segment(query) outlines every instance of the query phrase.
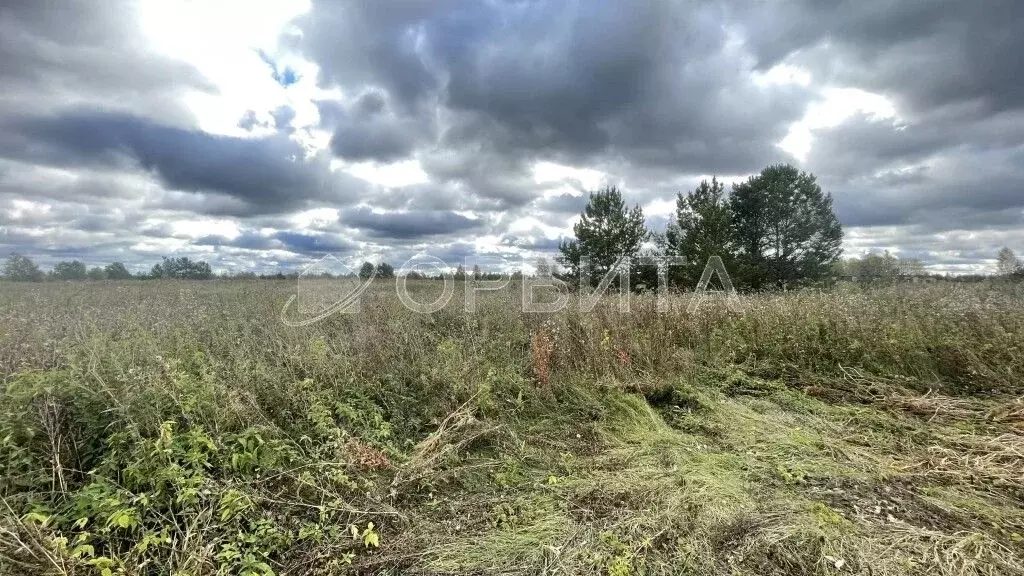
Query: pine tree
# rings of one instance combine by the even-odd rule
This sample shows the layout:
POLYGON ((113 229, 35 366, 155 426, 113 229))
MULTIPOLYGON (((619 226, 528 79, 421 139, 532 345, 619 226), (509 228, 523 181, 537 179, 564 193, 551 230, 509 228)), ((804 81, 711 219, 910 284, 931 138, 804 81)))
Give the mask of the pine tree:
POLYGON ((681 193, 677 194, 675 221, 670 223, 665 238, 668 256, 685 259, 685 264, 673 270, 672 281, 691 287, 696 285, 709 258, 720 255, 728 271, 732 262, 730 229, 731 221, 730 210, 722 183, 713 178, 710 183, 705 180, 685 196, 681 193))
POLYGON ((737 253, 739 275, 742 285, 755 289, 767 286, 784 287, 813 282, 826 278, 841 253, 842 231, 840 223, 833 209, 831 196, 823 192, 813 176, 788 165, 780 164, 767 167, 761 173, 734 187, 729 203, 732 220, 732 237, 737 253))
POLYGON ((616 187, 607 187, 591 194, 580 220, 574 226, 575 239, 562 241, 559 246, 561 254, 559 260, 573 278, 579 279, 584 272, 588 272, 592 282, 596 283, 608 272, 621 257, 635 258, 649 234, 644 225, 644 216, 639 206, 627 209, 621 193, 616 187), (585 262, 589 262, 589 269, 583 270, 585 262))

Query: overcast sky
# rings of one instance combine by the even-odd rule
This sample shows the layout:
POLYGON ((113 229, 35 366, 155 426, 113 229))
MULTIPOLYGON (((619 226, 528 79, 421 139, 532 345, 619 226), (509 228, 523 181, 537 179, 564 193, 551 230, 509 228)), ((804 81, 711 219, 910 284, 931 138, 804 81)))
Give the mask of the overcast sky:
POLYGON ((789 162, 817 175, 844 224, 846 256, 884 250, 925 260, 936 272, 990 271, 1003 244, 1024 253, 1024 3, 1019 0, 760 0, 705 2, 502 0, 247 1, 131 0, 69 1, 11 0, 0 9, 0 250, 30 255, 45 267, 72 257, 94 265, 120 260, 133 269, 147 269, 164 254, 208 259, 216 270, 293 270, 329 253, 348 263, 382 258, 397 263, 422 250, 448 261, 474 256, 485 266, 553 253, 586 202, 584 192, 606 183, 621 185, 629 202, 642 204, 651 229, 663 229, 674 208, 674 195, 713 175, 733 183, 774 162, 789 162))

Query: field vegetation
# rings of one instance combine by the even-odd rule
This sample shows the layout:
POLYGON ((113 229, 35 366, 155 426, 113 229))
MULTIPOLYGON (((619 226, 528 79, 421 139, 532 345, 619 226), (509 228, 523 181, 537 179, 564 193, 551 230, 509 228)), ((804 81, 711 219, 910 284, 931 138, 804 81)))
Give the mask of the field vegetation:
MULTIPOLYGON (((1012 283, 916 284, 741 296, 741 312, 711 298, 690 314, 686 295, 673 296, 671 310, 657 311, 653 295, 635 296, 628 314, 608 302, 585 314, 575 305, 554 314, 523 314, 517 290, 483 293, 473 314, 463 312, 459 291, 449 307, 429 315, 403 308, 390 283, 379 281, 364 296, 359 314, 339 314, 305 327, 288 327, 278 318, 295 282, 166 280, 156 282, 0 283, 0 574, 294 574, 867 574, 1024 575, 1024 289, 1012 283)), ((423 280, 416 290, 438 291, 436 283, 423 280)))

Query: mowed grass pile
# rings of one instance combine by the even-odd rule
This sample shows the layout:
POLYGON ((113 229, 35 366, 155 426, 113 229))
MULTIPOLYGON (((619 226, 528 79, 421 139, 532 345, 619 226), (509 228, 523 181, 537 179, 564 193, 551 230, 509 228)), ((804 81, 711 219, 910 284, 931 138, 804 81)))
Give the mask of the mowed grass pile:
MULTIPOLYGON (((307 327, 288 327, 280 321, 281 306, 296 287, 291 281, 0 284, 0 574, 875 574, 1024 575, 1024 310, 1018 286, 935 284, 741 297, 742 313, 713 298, 690 314, 684 294, 659 312, 651 295, 635 297, 627 314, 608 301, 584 314, 576 303, 556 314, 524 314, 516 290, 480 294, 475 314, 463 313, 461 291, 447 308, 429 315, 408 311, 382 281, 364 296, 360 314, 337 315, 307 327)), ((420 283, 414 288, 424 301, 439 293, 438 284, 420 283)))

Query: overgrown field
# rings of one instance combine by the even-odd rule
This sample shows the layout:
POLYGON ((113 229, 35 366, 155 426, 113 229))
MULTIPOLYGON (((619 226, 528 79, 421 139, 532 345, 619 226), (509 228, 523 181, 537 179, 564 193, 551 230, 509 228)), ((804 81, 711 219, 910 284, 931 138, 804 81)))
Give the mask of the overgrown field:
POLYGON ((682 295, 671 311, 657 312, 651 296, 634 299, 629 315, 609 303, 586 315, 574 307, 551 315, 523 314, 515 292, 485 294, 474 314, 463 313, 460 293, 448 309, 428 315, 408 311, 382 282, 364 296, 362 311, 296 329, 282 324, 279 311, 296 284, 287 281, 0 284, 0 574, 759 574, 1024 574, 1024 289, 1010 285, 935 284, 742 297, 742 314, 713 301, 689 315, 682 295))

